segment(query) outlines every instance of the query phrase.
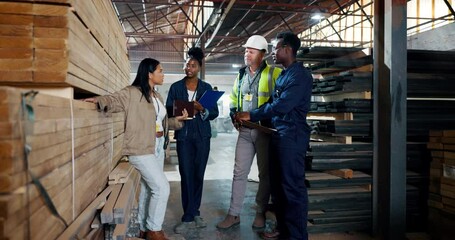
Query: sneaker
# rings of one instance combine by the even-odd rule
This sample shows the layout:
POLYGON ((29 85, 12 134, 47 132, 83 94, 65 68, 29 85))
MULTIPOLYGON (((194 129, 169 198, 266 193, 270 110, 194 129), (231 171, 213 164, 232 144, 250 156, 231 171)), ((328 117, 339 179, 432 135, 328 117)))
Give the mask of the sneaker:
POLYGON ((188 230, 196 227, 194 221, 190 222, 182 222, 176 225, 174 229, 174 232, 178 234, 188 231, 188 230))
POLYGON ((198 216, 195 216, 194 218, 195 224, 197 228, 205 228, 207 225, 205 221, 204 221, 202 217, 198 216))
POLYGON ((240 218, 239 216, 235 216, 231 215, 228 214, 223 221, 222 221, 215 226, 219 229, 228 229, 235 226, 240 224, 240 218))
POLYGON ((256 213, 256 215, 252 225, 252 228, 255 230, 261 230, 265 228, 265 215, 262 213, 256 213))

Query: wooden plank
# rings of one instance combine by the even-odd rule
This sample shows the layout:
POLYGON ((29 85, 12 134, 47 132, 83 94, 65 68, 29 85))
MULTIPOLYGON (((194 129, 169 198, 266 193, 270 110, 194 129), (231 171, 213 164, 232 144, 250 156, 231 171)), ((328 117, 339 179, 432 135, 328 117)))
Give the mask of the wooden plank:
POLYGON ((0 36, 22 36, 31 37, 32 35, 32 27, 29 25, 0 25, 0 36))
POLYGON ((325 171, 325 172, 330 174, 336 176, 346 179, 349 179, 353 177, 353 170, 351 169, 336 169, 338 170, 333 170, 325 171))
POLYGON ((444 144, 437 142, 428 142, 427 144, 427 148, 430 149, 443 150, 444 148, 444 144))
POLYGON ((126 222, 122 224, 116 224, 114 229, 112 239, 117 240, 124 240, 126 239, 126 235, 128 230, 128 222, 126 222))
POLYGON ((10 14, 0 13, 0 24, 15 25, 23 25, 32 26, 33 24, 33 16, 20 14, 10 14))
POLYGON ((32 15, 33 11, 33 4, 27 3, 22 3, 4 2, 0 2, 0 13, 17 14, 27 14, 32 15))
POLYGON ((6 84, 10 85, 14 84, 14 85, 23 83, 27 83, 32 82, 33 78, 32 71, 15 71, 11 70, 5 71, 0 70, 0 85, 4 85, 6 84))
POLYGON ((118 164, 114 169, 109 175, 109 184, 113 184, 124 183, 128 179, 131 174, 133 170, 133 168, 129 162, 125 161, 122 161, 118 163, 118 164))
POLYGON ((115 184, 117 185, 113 185, 113 189, 111 194, 107 200, 107 201, 100 214, 100 219, 102 224, 110 223, 114 223, 114 218, 113 209, 123 185, 124 184, 115 184))
POLYGON ((94 216, 96 212, 97 207, 102 203, 107 201, 106 200, 107 196, 111 193, 112 189, 112 186, 107 186, 107 188, 97 196, 97 198, 93 200, 91 204, 77 217, 69 227, 65 229, 65 231, 56 239, 59 240, 73 239, 78 233, 80 227, 94 216))
POLYGON ((140 178, 140 174, 135 169, 131 177, 128 182, 124 184, 118 198, 113 210, 114 214, 114 223, 119 224, 127 223, 125 221, 125 220, 128 216, 126 215, 129 215, 129 211, 133 203, 135 196, 135 192, 136 186, 138 185, 140 178))
POLYGON ((446 137, 455 137, 455 130, 444 130, 443 132, 443 136, 446 137))

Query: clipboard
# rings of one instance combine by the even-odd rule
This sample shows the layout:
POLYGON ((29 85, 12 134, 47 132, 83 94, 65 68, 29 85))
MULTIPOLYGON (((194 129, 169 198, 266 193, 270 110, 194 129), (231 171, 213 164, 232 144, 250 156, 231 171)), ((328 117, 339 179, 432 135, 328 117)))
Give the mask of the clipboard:
POLYGON ((208 90, 204 92, 204 93, 198 101, 203 107, 207 109, 212 109, 215 105, 216 107, 217 102, 224 93, 224 91, 218 91, 208 90))
POLYGON ((181 116, 182 114, 183 109, 186 109, 188 113, 188 118, 186 119, 193 119, 194 117, 194 104, 193 102, 189 102, 184 100, 180 100, 176 99, 173 103, 173 116, 181 116))
POLYGON ((269 134, 277 132, 277 130, 272 128, 269 128, 253 122, 249 121, 242 121, 241 125, 250 128, 258 129, 258 130, 263 132, 269 134))

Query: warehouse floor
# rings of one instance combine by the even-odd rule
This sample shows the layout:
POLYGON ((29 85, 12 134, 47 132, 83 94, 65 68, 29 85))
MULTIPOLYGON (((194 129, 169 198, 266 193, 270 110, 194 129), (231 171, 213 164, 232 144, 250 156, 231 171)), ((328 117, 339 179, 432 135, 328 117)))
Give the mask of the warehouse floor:
MULTIPOLYGON (((254 200, 257 187, 257 169, 254 162, 250 175, 244 206, 241 215, 241 224, 229 230, 223 231, 217 229, 216 224, 224 218, 229 207, 231 187, 234 153, 237 136, 236 132, 232 133, 220 133, 214 138, 212 138, 210 155, 205 176, 205 182, 201 210, 201 215, 207 223, 208 227, 200 229, 192 229, 181 234, 175 234, 173 230, 174 226, 179 223, 182 213, 180 194, 180 177, 178 171, 177 161, 175 157, 165 165, 165 172, 171 185, 171 192, 167 208, 163 229, 171 240, 250 240, 261 239, 258 234, 252 230, 251 225, 255 215, 254 204, 254 200)), ((366 233, 352 232, 343 232, 341 233, 332 233, 310 234, 310 240, 327 240, 331 239, 344 240, 353 240, 374 239, 366 233)), ((419 235, 407 239, 430 239, 419 235)))

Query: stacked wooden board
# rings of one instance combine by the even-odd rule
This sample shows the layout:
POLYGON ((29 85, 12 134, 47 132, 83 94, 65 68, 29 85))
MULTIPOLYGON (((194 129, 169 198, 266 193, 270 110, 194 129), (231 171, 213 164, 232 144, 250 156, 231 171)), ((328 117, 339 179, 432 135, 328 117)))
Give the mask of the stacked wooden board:
POLYGON ((346 98, 341 101, 319 102, 312 102, 310 106, 311 107, 310 111, 314 113, 315 112, 333 113, 337 112, 341 112, 364 113, 371 113, 372 103, 371 99, 354 99, 346 98))
POLYGON ((51 4, 43 3, 48 1, 36 1, 20 2, 12 1, 0 2, 0 85, 35 87, 73 87, 77 91, 99 94, 111 93, 129 84, 130 66, 127 55, 126 40, 111 3, 109 0, 95 1, 57 0, 51 4))
POLYGON ((455 224, 455 130, 436 130, 428 132, 430 136, 427 146, 431 151, 431 163, 429 181, 429 196, 428 200, 429 212, 429 232, 434 239, 448 239, 453 237, 453 227, 455 224))
MULTIPOLYGON (((453 66, 455 66, 455 51, 438 51, 416 50, 408 50, 407 57, 408 66, 407 67, 408 90, 407 94, 408 98, 407 105, 407 130, 408 148, 413 145, 414 152, 418 151, 423 158, 418 159, 414 156, 411 156, 408 149, 408 170, 412 166, 414 171, 419 173, 422 178, 420 182, 410 183, 418 188, 419 192, 419 198, 424 200, 419 203, 418 209, 413 216, 408 216, 408 221, 415 221, 420 220, 420 224, 416 225, 414 229, 420 229, 427 225, 427 212, 431 222, 434 220, 435 212, 444 211, 437 208, 432 208, 442 204, 442 197, 437 193, 442 184, 437 179, 442 173, 442 166, 446 151, 449 155, 451 150, 445 150, 441 149, 445 143, 438 142, 438 136, 433 136, 429 136, 429 132, 437 133, 450 132, 445 130, 455 129, 453 124, 455 120, 455 105, 453 100, 455 90, 453 66), (420 160, 420 168, 414 167, 420 160), (409 160, 414 159, 411 165, 409 160), (440 149, 434 149, 437 145, 440 149), (431 142, 427 144, 429 138, 431 142), (431 156, 429 150, 432 149, 431 156), (430 204, 430 208, 425 207, 430 204)), ((448 204, 446 209, 450 207, 450 201, 446 197, 444 201, 448 204)), ((453 213, 443 212, 447 215, 453 215, 453 213)), ((435 225, 442 223, 437 220, 435 225)), ((446 139, 449 136, 439 136, 446 139)), ((439 239, 435 235, 434 239, 439 239)))
POLYGON ((312 94, 325 94, 335 92, 350 92, 371 91, 372 85, 372 76, 371 72, 351 72, 347 71, 342 73, 339 75, 328 76, 322 79, 316 79, 313 83, 313 87, 312 94))
POLYGON ((108 181, 107 176, 120 158, 123 140, 123 125, 124 117, 122 113, 109 115, 97 111, 94 104, 63 98, 43 95, 39 93, 30 101, 28 109, 33 110, 34 120, 28 120, 23 117, 25 113, 22 103, 22 95, 25 91, 7 87, 0 87, 0 124, 1 128, 0 141, 0 207, 0 235, 2 239, 55 239, 65 228, 64 224, 50 212, 48 207, 43 200, 43 196, 32 182, 29 173, 36 176, 50 196, 60 214, 65 220, 69 224, 87 208, 100 192, 104 190, 108 181), (26 142, 30 150, 27 159, 24 153, 26 142))
POLYGON ((314 48, 299 56, 305 63, 309 63, 313 73, 318 73, 313 83, 313 96, 310 113, 308 115, 308 122, 312 128, 312 137, 314 141, 310 143, 310 148, 307 154, 306 175, 309 197, 309 215, 308 232, 368 231, 371 226, 371 172, 373 151, 371 141, 371 119, 367 118, 356 119, 361 114, 371 114, 372 110, 370 90, 372 85, 371 56, 363 54, 362 49, 350 48, 314 48))
POLYGON ((455 215, 455 130, 446 130, 440 131, 434 130, 436 131, 430 131, 430 138, 427 146, 431 151, 432 158, 430 172, 430 199, 427 201, 429 206, 455 215))
POLYGON ((97 217, 96 212, 111 194, 113 187, 107 187, 108 175, 121 157, 125 116, 121 113, 109 114, 98 112, 94 104, 71 99, 91 95, 102 95, 114 92, 129 84, 130 67, 126 46, 126 38, 110 0, 89 1, 69 0, 0 1, 0 87, 0 98, 0 239, 99 239, 104 237, 104 230, 97 217), (29 106, 23 104, 23 93, 31 89, 38 90, 35 98, 30 90, 27 99, 29 106), (61 218, 52 213, 50 205, 45 202, 46 192, 61 218), (43 94, 44 90, 59 95, 63 95, 67 98, 53 97, 43 94), (31 175, 36 176, 37 181, 32 182, 31 175), (42 184, 43 190, 38 190, 38 183, 42 184))

